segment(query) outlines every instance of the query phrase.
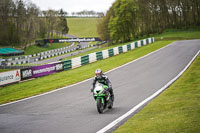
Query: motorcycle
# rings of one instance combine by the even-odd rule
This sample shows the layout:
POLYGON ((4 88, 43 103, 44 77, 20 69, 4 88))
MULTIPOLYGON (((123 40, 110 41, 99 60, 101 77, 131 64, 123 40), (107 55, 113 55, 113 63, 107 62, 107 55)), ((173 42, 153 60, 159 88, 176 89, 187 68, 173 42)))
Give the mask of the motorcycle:
MULTIPOLYGON (((95 86, 94 91, 93 89, 93 94, 94 98, 96 101, 97 106, 97 110, 100 114, 103 113, 103 112, 106 108, 111 109, 112 109, 113 105, 113 100, 111 99, 111 95, 109 91, 108 90, 108 86, 104 85, 100 83, 97 83, 95 86)), ((113 98, 114 100, 114 97, 113 98)))

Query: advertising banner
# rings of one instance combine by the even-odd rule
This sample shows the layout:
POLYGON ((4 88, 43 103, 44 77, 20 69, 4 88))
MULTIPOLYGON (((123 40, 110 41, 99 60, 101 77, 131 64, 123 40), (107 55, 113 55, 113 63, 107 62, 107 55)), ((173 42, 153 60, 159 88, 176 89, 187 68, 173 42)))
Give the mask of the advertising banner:
POLYGON ((31 68, 32 70, 33 76, 32 74, 33 78, 35 78, 47 75, 61 71, 63 71, 64 67, 63 67, 64 65, 62 61, 61 63, 49 64, 38 66, 33 67, 31 68))
MULTIPOLYGON (((98 41, 103 41, 99 38, 97 37, 91 37, 87 38, 71 38, 57 39, 44 39, 42 42, 46 44, 47 43, 57 43, 72 42, 83 42, 98 41)), ((40 42, 38 41, 40 40, 36 41, 36 42, 40 42)))
POLYGON ((13 71, 12 71, 0 73, 0 86, 1 86, 12 83, 17 82, 19 82, 21 80, 20 71, 21 70, 15 70, 13 71))
POLYGON ((32 69, 30 68, 24 68, 26 69, 21 69, 21 80, 25 80, 28 79, 33 78, 32 75, 32 69))
POLYGON ((30 68, 24 69, 21 70, 21 79, 24 80, 32 78, 35 78, 48 75, 54 73, 59 72, 64 70, 64 63, 62 62, 59 63, 49 64, 39 66, 35 66, 30 68))
POLYGON ((72 38, 68 39, 70 38, 66 39, 59 39, 59 42, 84 42, 97 41, 101 41, 101 39, 94 37, 92 38, 72 38))

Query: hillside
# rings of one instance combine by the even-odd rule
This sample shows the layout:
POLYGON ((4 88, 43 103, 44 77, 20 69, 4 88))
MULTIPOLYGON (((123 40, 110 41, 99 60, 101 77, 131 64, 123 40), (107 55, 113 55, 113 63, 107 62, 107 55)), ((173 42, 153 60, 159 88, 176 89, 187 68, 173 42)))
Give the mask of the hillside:
POLYGON ((98 37, 99 35, 97 33, 97 27, 98 21, 102 18, 67 18, 68 25, 69 29, 69 34, 79 37, 98 37))

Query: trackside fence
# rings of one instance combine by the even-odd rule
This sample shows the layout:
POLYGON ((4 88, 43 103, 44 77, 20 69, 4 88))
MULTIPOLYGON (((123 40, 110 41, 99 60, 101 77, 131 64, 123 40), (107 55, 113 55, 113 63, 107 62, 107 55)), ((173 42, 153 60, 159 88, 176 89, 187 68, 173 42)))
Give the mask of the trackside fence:
MULTIPOLYGON (((21 64, 25 64, 34 62, 49 58, 64 54, 75 51, 77 48, 78 47, 73 44, 75 43, 73 43, 69 46, 68 46, 61 48, 56 49, 43 52, 38 53, 36 54, 23 56, 13 57, 7 59, 6 58, 4 62, 4 66, 11 66, 21 64)), ((87 47, 89 47, 88 45, 87 47)))
POLYGON ((95 62, 99 60, 105 59, 122 53, 127 52, 136 48, 144 46, 150 44, 154 42, 154 37, 150 38, 149 38, 134 42, 133 42, 129 44, 101 51, 93 53, 83 56, 78 57, 71 59, 63 61, 60 61, 48 64, 38 66, 34 66, 26 68, 23 68, 12 71, 4 72, 0 73, 0 86, 4 86, 10 84, 29 79, 36 78, 59 72, 68 70, 83 66, 84 65, 95 62))

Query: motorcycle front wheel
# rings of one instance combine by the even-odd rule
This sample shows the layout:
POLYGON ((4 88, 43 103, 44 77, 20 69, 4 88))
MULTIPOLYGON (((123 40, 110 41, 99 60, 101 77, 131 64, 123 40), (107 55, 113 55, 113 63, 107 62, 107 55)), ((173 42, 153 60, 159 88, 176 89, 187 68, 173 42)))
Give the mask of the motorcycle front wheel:
POLYGON ((97 99, 97 109, 100 114, 103 113, 104 108, 104 104, 102 103, 101 99, 97 99))

